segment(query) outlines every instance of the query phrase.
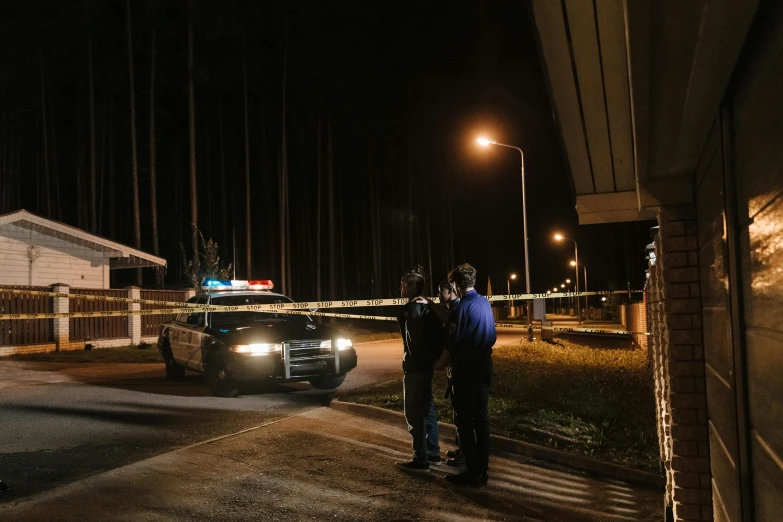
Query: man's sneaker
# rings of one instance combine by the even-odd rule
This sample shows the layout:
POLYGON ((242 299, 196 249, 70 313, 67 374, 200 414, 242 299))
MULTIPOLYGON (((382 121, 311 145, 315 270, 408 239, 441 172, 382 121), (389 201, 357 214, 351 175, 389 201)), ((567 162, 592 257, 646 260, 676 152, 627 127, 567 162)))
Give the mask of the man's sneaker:
POLYGON ((424 461, 411 460, 406 462, 397 462, 396 465, 401 468, 411 470, 429 470, 429 462, 424 461))
POLYGON ((441 463, 442 461, 442 459, 440 455, 428 455, 428 462, 433 463, 441 463))
POLYGON ((461 453, 456 456, 447 460, 446 465, 452 467, 463 467, 466 462, 465 456, 461 453))
POLYGON ((463 454, 459 448, 458 448, 456 449, 447 451, 447 457, 450 458, 455 458, 463 454))
POLYGON ((474 474, 467 471, 464 471, 455 475, 449 475, 445 477, 445 480, 451 484, 458 486, 472 486, 477 480, 477 476, 474 474))

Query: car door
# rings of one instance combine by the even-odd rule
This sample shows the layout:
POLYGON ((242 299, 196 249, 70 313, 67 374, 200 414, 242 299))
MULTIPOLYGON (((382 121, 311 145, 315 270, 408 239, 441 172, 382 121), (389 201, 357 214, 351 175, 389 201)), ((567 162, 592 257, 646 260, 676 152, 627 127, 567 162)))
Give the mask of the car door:
MULTIPOLYGON (((195 311, 188 315, 182 333, 182 345, 184 349, 185 361, 186 366, 192 369, 198 370, 202 370, 201 342, 201 338, 206 326, 206 312, 202 311, 195 311)), ((207 296, 201 296, 194 302, 197 304, 207 304, 207 296)))
MULTIPOLYGON (((188 327, 188 319, 191 314, 185 313, 178 314, 170 328, 168 338, 174 360, 180 364, 186 366, 188 365, 189 352, 187 343, 189 330, 188 327)), ((193 297, 188 299, 187 303, 193 304, 204 298, 198 297, 193 297)))

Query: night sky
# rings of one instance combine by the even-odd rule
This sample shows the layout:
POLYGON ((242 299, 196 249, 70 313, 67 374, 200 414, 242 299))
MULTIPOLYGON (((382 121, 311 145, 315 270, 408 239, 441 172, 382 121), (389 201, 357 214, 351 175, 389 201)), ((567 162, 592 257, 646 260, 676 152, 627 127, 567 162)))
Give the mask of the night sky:
MULTIPOLYGON (((243 63, 247 58, 251 187, 252 277, 280 279, 279 187, 284 57, 287 68, 285 113, 290 206, 291 297, 314 299, 319 120, 321 129, 323 293, 329 298, 329 227, 333 226, 336 245, 335 297, 396 296, 400 273, 416 263, 428 270, 429 249, 436 283, 454 263, 469 262, 479 270, 479 290, 484 292, 490 275, 494 293, 504 293, 509 272, 524 273, 519 155, 513 150, 475 145, 479 134, 525 149, 532 289, 540 293, 573 276, 571 244, 556 244, 551 237, 557 230, 578 240, 591 289, 640 288, 645 276, 644 245, 650 242, 650 222, 577 227, 574 199, 526 6, 523 1, 390 3, 346 1, 253 2, 193 0, 195 106, 200 230, 220 243, 224 257, 232 261, 232 236, 236 235, 237 277, 246 277, 243 63), (334 223, 328 221, 327 186, 329 128, 331 132, 335 207, 334 223), (373 267, 372 238, 380 238, 379 265, 373 267), (369 189, 377 183, 377 199, 369 189)), ((90 230, 88 40, 92 38, 97 170, 98 234, 133 246, 128 52, 125 1, 5 0, 0 8, 0 182, 2 213, 21 208, 90 230), (50 201, 47 206, 42 121, 41 70, 45 83, 50 201)), ((190 253, 187 67, 187 1, 135 0, 131 2, 141 217, 142 249, 151 252, 149 153, 151 33, 156 33, 155 76, 157 188, 161 256, 168 260, 166 287, 182 285, 180 243, 190 253)), ((114 286, 132 283, 133 271, 114 271, 114 286)), ((145 286, 154 285, 152 271, 145 274, 145 286)), ((523 291, 521 278, 512 290, 523 291)))

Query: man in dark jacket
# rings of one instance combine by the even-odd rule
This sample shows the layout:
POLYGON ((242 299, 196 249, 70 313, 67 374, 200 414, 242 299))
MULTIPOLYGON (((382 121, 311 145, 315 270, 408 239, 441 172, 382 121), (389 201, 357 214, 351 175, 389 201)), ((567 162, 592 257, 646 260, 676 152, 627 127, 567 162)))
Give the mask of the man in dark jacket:
POLYGON ((437 316, 429 310, 427 306, 418 303, 414 300, 422 295, 425 281, 420 268, 405 273, 401 280, 401 296, 408 299, 408 303, 400 310, 398 321, 404 345, 403 367, 404 375, 404 405, 406 422, 413 441, 413 459, 397 465, 407 469, 428 469, 430 462, 440 462, 437 431, 427 433, 427 418, 434 407, 432 394, 433 364, 439 357, 443 344, 441 323, 437 316))

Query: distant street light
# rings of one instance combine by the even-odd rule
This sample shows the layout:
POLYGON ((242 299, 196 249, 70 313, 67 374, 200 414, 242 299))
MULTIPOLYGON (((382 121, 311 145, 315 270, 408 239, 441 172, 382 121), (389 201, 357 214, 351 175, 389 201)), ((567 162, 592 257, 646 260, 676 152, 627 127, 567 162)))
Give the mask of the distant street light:
MULTIPOLYGON (((570 266, 577 267, 577 273, 578 271, 578 266, 581 266, 583 268, 584 284, 583 291, 588 292, 587 273, 585 264, 579 264, 574 260, 570 261, 570 266)), ((588 297, 586 294, 585 299, 585 306, 586 312, 589 319, 589 306, 588 297)))
MULTIPOLYGON (((515 273, 512 273, 507 280, 507 295, 511 296, 510 285, 510 280, 516 280, 517 276, 515 273)), ((509 311, 509 317, 510 317, 513 310, 513 303, 509 297, 509 305, 508 303, 509 311)))
MULTIPOLYGON (((480 137, 476 140, 480 145, 486 147, 490 145, 494 145, 506 148, 516 149, 520 154, 521 163, 522 198, 523 220, 524 250, 525 259, 526 293, 531 294, 531 284, 529 266, 528 243, 526 207, 525 181, 524 164, 524 154, 521 148, 511 145, 500 143, 494 140, 490 140, 484 137, 480 137)), ((532 301, 528 299, 527 304, 528 326, 528 340, 532 340, 532 301)))
POLYGON ((565 240, 570 241, 574 244, 575 254, 575 264, 576 286, 576 291, 577 295, 575 300, 576 302, 576 309, 578 321, 579 326, 581 326, 581 317, 580 304, 578 296, 579 291, 578 270, 578 249, 577 242, 574 240, 557 233, 554 237, 556 241, 561 241, 565 240))

